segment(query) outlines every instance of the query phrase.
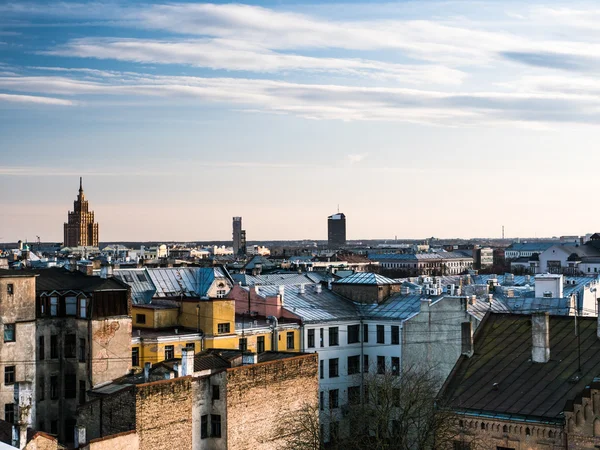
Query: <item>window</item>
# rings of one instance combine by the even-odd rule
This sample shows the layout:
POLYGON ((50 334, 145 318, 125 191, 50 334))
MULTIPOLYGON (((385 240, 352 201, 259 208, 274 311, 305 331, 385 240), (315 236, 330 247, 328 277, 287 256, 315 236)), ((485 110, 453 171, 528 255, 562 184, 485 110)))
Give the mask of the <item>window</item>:
POLYGON ((360 326, 358 325, 349 325, 347 330, 347 334, 348 344, 358 343, 359 342, 359 338, 360 326))
POLYGON ((348 401, 349 405, 356 405, 360 404, 360 386, 351 386, 349 387, 348 388, 348 401))
POLYGON ((80 338, 79 341, 79 358, 78 358, 80 362, 85 362, 86 360, 86 341, 84 338, 80 338))
POLYGON ((367 355, 363 355, 363 373, 368 373, 369 371, 369 356, 367 355))
POLYGON ((50 395, 51 399, 57 399, 58 397, 58 377, 56 376, 51 376, 50 379, 50 395))
POLYGON ((212 400, 219 400, 220 398, 220 387, 217 385, 213 385, 212 388, 212 400))
POLYGON ((40 431, 45 431, 45 423, 42 419, 42 421, 39 421, 39 423, 38 427, 40 431))
POLYGON ((227 291, 225 290, 217 290, 216 293, 216 297, 219 298, 225 298, 227 293, 227 291))
POLYGON ((329 330, 329 346, 335 346, 339 345, 339 331, 338 327, 330 327, 329 330))
POLYGON ((211 437, 216 437, 220 438, 221 436, 221 416, 219 415, 212 414, 211 417, 211 437))
POLYGON ((201 418, 201 439, 205 439, 209 437, 208 434, 208 415, 202 415, 201 418))
POLYGON ((400 327, 398 326, 391 326, 391 341, 392 345, 399 345, 400 343, 400 327))
POLYGON ((14 406, 16 406, 12 403, 8 403, 6 404, 5 405, 5 413, 4 420, 9 423, 14 423, 15 416, 14 413, 14 406))
POLYGON ((189 350, 193 350, 195 353, 196 347, 196 343, 194 342, 189 342, 185 344, 185 348, 189 350))
POLYGON ((70 418, 69 419, 65 419, 64 426, 64 430, 65 436, 70 436, 72 440, 73 435, 74 437, 74 432, 76 424, 76 419, 70 418))
POLYGON ((146 315, 144 314, 136 314, 136 323, 139 324, 146 324, 146 315))
POLYGON ((308 335, 307 342, 308 340, 307 347, 310 348, 314 348, 315 346, 315 340, 314 329, 309 329, 308 331, 308 335))
POLYGON ((147 282, 147 279, 144 273, 140 272, 138 272, 137 271, 136 276, 140 282, 147 282))
POLYGON ((294 332, 287 332, 287 349, 289 350, 294 349, 294 332))
POLYGON ((324 410, 324 391, 320 391, 319 402, 319 408, 320 410, 324 410))
POLYGON ((57 420, 52 420, 51 422, 50 433, 55 435, 58 434, 58 424, 57 420))
POLYGON ((319 369, 320 375, 320 379, 323 379, 324 377, 324 360, 320 360, 319 364, 320 370, 319 369))
POLYGON ((174 346, 172 345, 168 345, 166 346, 165 347, 165 360, 173 359, 174 357, 174 346))
POLYGON ((55 359, 58 358, 58 336, 56 335, 52 335, 51 338, 51 359, 55 359))
POLYGON ((65 314, 68 316, 76 316, 77 314, 77 298, 75 297, 66 297, 65 300, 65 314))
POLYGON ((322 328, 320 328, 320 347, 324 347, 324 329, 322 328))
POLYGON ((140 363, 139 356, 139 347, 133 347, 132 350, 132 366, 135 367, 139 367, 140 363))
POLYGON ((339 390, 337 389, 333 389, 329 391, 329 409, 334 409, 339 407, 339 390))
POLYGON ((239 341, 239 350, 243 351, 247 351, 247 338, 240 338, 239 341))
POLYGON ((348 359, 348 375, 351 375, 356 374, 360 372, 360 355, 355 355, 357 356, 349 356, 348 359))
POLYGON ((13 295, 14 293, 14 285, 12 283, 8 283, 10 284, 7 284, 7 294, 9 295, 13 295))
POLYGON ((75 374, 65 374, 64 381, 64 397, 68 399, 76 398, 77 392, 77 382, 75 374))
POLYGON ((230 333, 230 323, 222 323, 218 324, 218 333, 221 334, 230 333))
POLYGON ((401 405, 401 389, 397 388, 392 388, 392 403, 394 407, 400 407, 401 405))
POLYGON ((329 359, 329 378, 339 377, 339 359, 337 358, 331 358, 333 359, 329 359))
POLYGON ((15 328, 15 324, 4 324, 4 342, 15 342, 16 337, 15 328))
POLYGON ((45 380, 44 376, 40 376, 38 379, 38 384, 37 388, 38 392, 38 397, 41 402, 45 399, 45 380))
POLYGON ((64 354, 65 358, 75 358, 76 356, 76 335, 74 334, 67 334, 66 336, 65 334, 64 345, 64 354))
POLYGON ((257 353, 261 353, 265 351, 265 337, 263 336, 258 336, 257 339, 257 353))
POLYGON ((366 343, 368 342, 369 332, 368 328, 368 324, 363 324, 363 342, 366 343))
POLYGON ((385 342, 385 330, 383 325, 377 325, 377 343, 380 344, 384 344, 385 342))
POLYGON ((44 336, 39 336, 38 341, 38 359, 40 360, 44 360, 45 356, 45 341, 44 336))
POLYGON ((391 358, 391 362, 392 368, 391 366, 392 371, 392 375, 397 376, 401 375, 400 374, 400 358, 398 357, 393 357, 391 358))
POLYGON ((85 298, 79 298, 79 317, 83 319, 87 318, 87 299, 85 298))
POLYGON ((85 380, 80 380, 79 383, 79 404, 84 404, 86 399, 86 384, 85 380))
POLYGON ((57 316, 58 314, 58 297, 50 297, 50 315, 53 316, 57 316))
POLYGON ((385 356, 377 356, 377 373, 380 374, 385 374, 385 356))
POLYGON ((15 380, 15 366, 5 366, 4 375, 4 384, 6 385, 10 385, 14 384, 15 380))

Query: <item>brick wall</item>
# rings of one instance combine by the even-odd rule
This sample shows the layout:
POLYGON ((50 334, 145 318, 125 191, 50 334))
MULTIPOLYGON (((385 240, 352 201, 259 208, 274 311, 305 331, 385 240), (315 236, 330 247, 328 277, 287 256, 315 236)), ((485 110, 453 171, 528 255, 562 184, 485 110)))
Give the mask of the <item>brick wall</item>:
POLYGON ((316 405, 318 401, 318 354, 311 354, 255 365, 243 366, 227 370, 226 390, 227 400, 227 444, 229 449, 244 450, 261 450, 285 448, 285 443, 279 433, 282 423, 291 419, 306 403, 316 405))
POLYGON ((174 379, 144 384, 136 386, 136 429, 139 436, 140 448, 156 450, 171 450, 177 442, 176 448, 180 450, 192 449, 192 394, 191 377, 183 377, 174 379))
POLYGON ((80 407, 79 410, 78 425, 85 427, 88 441, 99 438, 124 432, 130 431, 135 429, 136 419, 135 400, 136 396, 133 386, 105 397, 99 398, 80 407))

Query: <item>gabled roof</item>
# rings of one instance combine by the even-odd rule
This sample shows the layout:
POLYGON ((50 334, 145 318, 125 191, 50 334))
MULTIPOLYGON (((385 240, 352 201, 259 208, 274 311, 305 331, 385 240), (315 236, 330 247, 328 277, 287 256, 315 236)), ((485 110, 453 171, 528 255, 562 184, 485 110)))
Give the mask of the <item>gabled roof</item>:
POLYGON ((581 372, 578 372, 578 340, 574 333, 574 321, 572 317, 550 316, 550 360, 546 363, 535 363, 531 362, 532 340, 531 316, 522 315, 489 313, 479 327, 474 338, 474 353, 472 357, 461 356, 454 369, 446 381, 440 395, 442 401, 452 410, 470 414, 510 417, 561 422, 565 404, 593 381, 600 372, 600 340, 597 336, 597 318, 578 317, 581 343, 581 372))
POLYGON ((397 281, 378 274, 367 272, 359 272, 352 275, 340 279, 334 282, 337 284, 350 284, 373 285, 380 285, 399 284, 399 282, 397 281))

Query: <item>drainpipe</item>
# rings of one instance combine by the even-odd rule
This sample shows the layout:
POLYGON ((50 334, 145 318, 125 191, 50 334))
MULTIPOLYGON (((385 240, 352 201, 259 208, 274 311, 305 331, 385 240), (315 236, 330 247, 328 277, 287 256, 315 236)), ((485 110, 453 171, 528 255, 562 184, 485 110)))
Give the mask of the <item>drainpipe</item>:
POLYGON ((274 321, 274 325, 272 328, 272 347, 271 351, 278 351, 278 334, 277 330, 278 326, 278 320, 275 316, 271 316, 266 317, 270 320, 274 321))

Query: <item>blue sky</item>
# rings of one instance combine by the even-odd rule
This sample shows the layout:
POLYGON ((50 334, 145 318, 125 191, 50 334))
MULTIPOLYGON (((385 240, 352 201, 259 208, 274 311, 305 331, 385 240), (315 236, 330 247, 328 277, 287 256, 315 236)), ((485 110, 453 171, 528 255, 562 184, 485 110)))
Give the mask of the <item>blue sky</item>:
POLYGON ((348 238, 498 236, 504 224, 508 236, 538 236, 584 233, 598 228, 600 213, 592 206, 596 184, 598 121, 600 117, 600 29, 600 9, 595 3, 528 3, 512 1, 324 2, 259 1, 250 3, 112 2, 0 3, 0 206, 4 210, 0 240, 35 239, 61 241, 62 224, 75 196, 80 174, 101 228, 101 240, 170 240, 229 239, 233 215, 242 215, 249 239, 326 239, 326 218, 339 204, 348 217, 348 238))

